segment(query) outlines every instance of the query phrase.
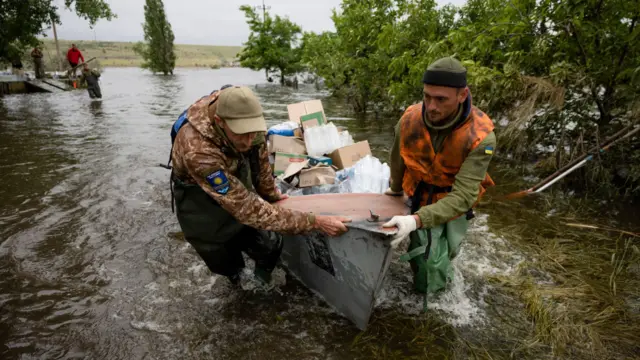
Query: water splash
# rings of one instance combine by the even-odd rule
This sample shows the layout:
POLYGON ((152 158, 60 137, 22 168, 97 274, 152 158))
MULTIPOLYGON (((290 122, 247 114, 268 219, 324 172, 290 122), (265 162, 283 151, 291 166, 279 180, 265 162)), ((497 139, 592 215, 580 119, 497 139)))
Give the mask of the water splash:
MULTIPOLYGON (((442 315, 444 320, 455 327, 470 326, 479 326, 486 322, 484 298, 490 288, 486 281, 487 276, 504 275, 506 276, 514 272, 523 257, 508 246, 507 242, 489 231, 487 224, 488 215, 478 214, 475 219, 470 225, 466 240, 463 244, 459 255, 452 261, 453 271, 453 280, 445 291, 439 294, 428 296, 428 310, 436 311, 442 315)), ((417 315, 422 312, 423 308, 424 295, 413 293, 412 272, 408 264, 399 262, 399 256, 402 251, 397 251, 388 273, 385 284, 376 301, 376 307, 383 308, 395 309, 410 315, 417 315)))

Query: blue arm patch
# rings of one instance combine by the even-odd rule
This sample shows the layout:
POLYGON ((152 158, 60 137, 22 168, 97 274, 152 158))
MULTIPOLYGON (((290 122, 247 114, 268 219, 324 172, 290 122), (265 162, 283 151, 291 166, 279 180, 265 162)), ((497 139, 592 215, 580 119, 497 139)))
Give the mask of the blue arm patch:
POLYGON ((206 177, 207 182, 211 185, 214 191, 219 194, 224 195, 228 192, 230 186, 228 179, 222 170, 217 171, 212 173, 207 176, 206 177))

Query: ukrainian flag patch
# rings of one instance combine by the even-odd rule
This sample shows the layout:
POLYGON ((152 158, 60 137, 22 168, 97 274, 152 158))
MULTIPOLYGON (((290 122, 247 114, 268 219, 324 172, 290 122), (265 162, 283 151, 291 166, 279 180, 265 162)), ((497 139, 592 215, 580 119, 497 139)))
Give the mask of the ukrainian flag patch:
POLYGON ((229 183, 228 179, 222 170, 217 171, 212 173, 207 176, 206 177, 207 182, 211 185, 214 191, 219 194, 223 195, 227 193, 229 189, 229 183))
POLYGON ((493 149, 494 151, 493 147, 488 146, 484 148, 486 149, 484 150, 485 154, 492 155, 493 153, 493 149))

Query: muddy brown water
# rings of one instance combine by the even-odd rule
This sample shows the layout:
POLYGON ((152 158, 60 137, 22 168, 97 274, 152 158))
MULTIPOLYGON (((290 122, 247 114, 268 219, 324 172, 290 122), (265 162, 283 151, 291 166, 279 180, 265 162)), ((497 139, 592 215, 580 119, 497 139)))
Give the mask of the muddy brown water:
MULTIPOLYGON (((180 237, 178 223, 170 208, 168 171, 155 165, 166 162, 170 146, 169 128, 183 109, 196 99, 227 83, 255 85, 270 125, 287 119, 286 104, 322 97, 328 119, 349 128, 356 140, 368 140, 375 154, 386 162, 396 119, 355 119, 340 100, 330 98, 310 85, 303 85, 296 91, 264 83, 263 74, 245 69, 198 70, 178 69, 174 77, 154 76, 135 68, 106 69, 101 81, 104 99, 92 102, 84 90, 57 94, 26 94, 0 98, 0 325, 0 359, 338 359, 371 358, 370 346, 353 345, 385 343, 384 327, 410 323, 421 314, 422 297, 412 293, 408 264, 393 262, 371 324, 378 329, 366 338, 352 325, 299 283, 286 280, 282 270, 275 273, 276 288, 265 292, 258 289, 248 275, 242 282, 243 290, 230 288, 225 280, 211 275, 193 250, 180 237)), ((490 274, 510 274, 523 258, 503 239, 490 233, 486 214, 480 213, 470 230, 469 239, 455 265, 455 283, 449 291, 428 303, 434 330, 432 342, 421 346, 451 357, 456 351, 450 343, 453 331, 467 339, 487 338, 486 344, 504 345, 499 337, 492 339, 496 325, 495 314, 483 299, 492 292, 484 280, 490 274)), ((399 355, 416 345, 410 336, 387 345, 399 355)))

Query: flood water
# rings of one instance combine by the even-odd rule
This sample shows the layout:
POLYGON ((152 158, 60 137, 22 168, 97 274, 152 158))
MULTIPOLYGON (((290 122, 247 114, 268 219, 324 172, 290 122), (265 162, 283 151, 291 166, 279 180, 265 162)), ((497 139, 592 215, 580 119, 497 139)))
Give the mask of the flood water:
MULTIPOLYGON (((0 180, 0 358, 5 359, 335 359, 371 358, 363 343, 385 343, 383 328, 421 316, 422 297, 411 292, 411 273, 406 263, 393 262, 370 325, 378 330, 365 340, 354 326, 298 283, 286 281, 281 270, 275 274, 276 288, 267 292, 256 290, 250 280, 243 281, 243 290, 231 289, 225 280, 211 275, 191 247, 180 238, 178 222, 170 207, 168 171, 155 165, 167 161, 170 144, 170 127, 178 115, 194 100, 227 83, 253 85, 261 99, 269 125, 287 120, 286 104, 322 97, 328 119, 348 128, 356 140, 368 140, 375 154, 385 161, 392 139, 392 128, 397 119, 355 119, 338 99, 327 99, 311 85, 303 85, 296 91, 264 83, 263 73, 242 69, 198 70, 178 69, 174 77, 154 76, 139 69, 106 69, 102 78, 103 101, 92 101, 84 90, 55 94, 28 94, 0 98, 0 180)), ((491 292, 485 277, 512 273, 524 258, 508 242, 488 231, 488 215, 479 212, 460 256, 455 260, 455 283, 449 291, 429 302, 430 320, 434 327, 433 342, 423 346, 453 356, 458 350, 447 342, 454 336, 468 339, 487 338, 487 343, 501 343, 501 338, 494 338, 497 319, 484 300, 491 292)), ((401 353, 412 343, 411 336, 388 345, 401 353)))

